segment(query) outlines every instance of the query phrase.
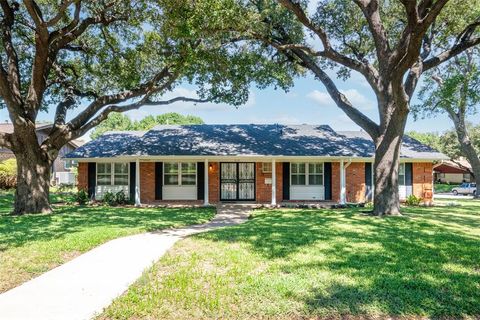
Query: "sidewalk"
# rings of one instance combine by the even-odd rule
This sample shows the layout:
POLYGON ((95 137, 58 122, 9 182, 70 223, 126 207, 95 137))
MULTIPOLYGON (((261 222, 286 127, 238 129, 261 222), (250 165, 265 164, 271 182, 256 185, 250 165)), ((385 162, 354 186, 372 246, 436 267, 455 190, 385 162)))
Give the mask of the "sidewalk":
POLYGON ((209 223, 182 228, 141 234, 112 240, 44 274, 0 295, 0 319, 17 320, 63 320, 90 319, 96 314, 100 312, 127 289, 148 268, 179 240, 187 236, 220 227, 225 227, 244 222, 248 217, 250 210, 248 206, 219 206, 216 217, 209 223))

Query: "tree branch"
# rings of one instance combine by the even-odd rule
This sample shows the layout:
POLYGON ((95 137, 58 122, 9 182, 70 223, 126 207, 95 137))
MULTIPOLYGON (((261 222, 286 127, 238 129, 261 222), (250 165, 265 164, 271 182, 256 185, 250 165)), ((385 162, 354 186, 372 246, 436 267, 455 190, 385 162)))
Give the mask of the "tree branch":
POLYGON ((385 64, 388 60, 388 56, 391 50, 389 44, 387 34, 380 16, 379 5, 378 0, 353 0, 359 6, 363 13, 366 19, 369 26, 370 31, 374 40, 376 51, 379 59, 379 63, 384 69, 386 66, 385 64))
POLYGON ((356 108, 355 108, 344 94, 339 91, 334 82, 306 53, 297 49, 293 51, 303 62, 308 69, 312 71, 317 78, 323 83, 327 91, 338 107, 342 110, 357 124, 361 127, 375 140, 379 135, 379 126, 356 108))
POLYGON ((0 132, 0 147, 11 149, 12 147, 11 138, 11 134, 2 132, 0 132))
POLYGON ((91 129, 95 127, 102 122, 107 119, 109 114, 113 112, 117 112, 121 113, 126 112, 132 110, 138 109, 143 106, 153 106, 168 105, 179 101, 188 102, 203 103, 211 101, 211 99, 202 99, 190 98, 181 96, 173 98, 168 100, 162 101, 154 101, 150 100, 148 96, 147 96, 140 100, 140 101, 125 105, 122 106, 118 105, 111 105, 104 109, 100 114, 84 125, 80 128, 72 132, 72 140, 83 135, 91 129))
POLYGON ((356 71, 362 74, 372 86, 375 90, 377 87, 378 72, 374 67, 361 61, 356 60, 344 55, 333 49, 327 34, 321 27, 315 25, 310 19, 302 8, 300 4, 296 3, 291 0, 278 0, 286 9, 293 13, 302 24, 317 35, 323 44, 324 50, 316 52, 316 55, 331 59, 331 60, 356 71))
POLYGON ((107 105, 116 104, 127 101, 142 96, 149 96, 171 86, 178 76, 178 73, 170 73, 168 65, 160 71, 149 81, 132 90, 125 91, 115 94, 102 96, 98 98, 93 102, 84 110, 73 119, 68 124, 72 130, 76 130, 82 126, 87 122, 99 111, 107 105), (162 80, 166 80, 164 84, 158 85, 162 80))

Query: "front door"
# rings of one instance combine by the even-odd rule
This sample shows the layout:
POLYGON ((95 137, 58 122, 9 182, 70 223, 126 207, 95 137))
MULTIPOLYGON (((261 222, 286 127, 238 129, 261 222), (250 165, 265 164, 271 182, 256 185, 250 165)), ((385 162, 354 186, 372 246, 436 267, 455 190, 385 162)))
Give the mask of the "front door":
POLYGON ((243 162, 239 163, 220 163, 220 186, 221 184, 220 193, 220 201, 234 201, 255 200, 255 163, 246 163, 243 162))

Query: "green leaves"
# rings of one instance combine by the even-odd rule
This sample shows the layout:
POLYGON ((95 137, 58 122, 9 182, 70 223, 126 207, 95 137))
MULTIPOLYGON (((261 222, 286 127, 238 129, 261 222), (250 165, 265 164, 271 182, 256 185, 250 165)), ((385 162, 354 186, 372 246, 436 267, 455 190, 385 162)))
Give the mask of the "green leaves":
POLYGON ((173 112, 158 115, 157 117, 151 115, 146 117, 139 121, 132 121, 127 115, 120 113, 113 113, 109 114, 108 118, 99 125, 95 129, 90 136, 94 140, 104 133, 108 131, 125 131, 148 130, 160 124, 180 125, 193 124, 202 124, 205 122, 199 117, 188 115, 184 115, 173 112))

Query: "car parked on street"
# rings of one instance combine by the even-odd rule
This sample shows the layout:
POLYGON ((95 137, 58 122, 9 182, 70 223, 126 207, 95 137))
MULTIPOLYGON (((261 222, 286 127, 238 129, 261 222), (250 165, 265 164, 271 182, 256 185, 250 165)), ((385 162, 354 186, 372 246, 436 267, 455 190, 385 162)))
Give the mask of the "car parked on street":
POLYGON ((477 183, 462 183, 461 185, 452 189, 452 193, 455 195, 461 194, 470 195, 476 195, 476 189, 477 191, 476 184, 477 183))

